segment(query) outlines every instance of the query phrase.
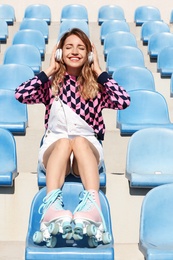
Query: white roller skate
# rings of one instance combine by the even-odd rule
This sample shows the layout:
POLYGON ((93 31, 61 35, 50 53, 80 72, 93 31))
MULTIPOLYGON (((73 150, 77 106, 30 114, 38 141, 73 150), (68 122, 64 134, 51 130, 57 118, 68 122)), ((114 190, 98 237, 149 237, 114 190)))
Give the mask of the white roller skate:
POLYGON ((103 215, 101 211, 99 196, 98 192, 94 190, 90 190, 88 191, 84 191, 83 194, 83 198, 80 198, 80 202, 74 212, 73 221, 75 225, 73 232, 73 236, 74 240, 78 240, 83 239, 83 235, 89 236, 88 237, 88 243, 89 247, 97 247, 100 241, 101 243, 101 240, 103 244, 107 244, 111 243, 112 239, 111 235, 107 230, 105 222, 103 215))
POLYGON ((33 239, 34 243, 39 244, 42 242, 45 242, 47 247, 55 247, 57 243, 57 239, 56 235, 61 234, 64 239, 71 239, 72 237, 72 213, 68 210, 63 209, 62 192, 60 189, 56 189, 58 190, 54 190, 47 194, 47 196, 43 199, 43 203, 41 205, 39 209, 39 213, 42 214, 40 227, 40 231, 36 231, 33 236, 33 239))

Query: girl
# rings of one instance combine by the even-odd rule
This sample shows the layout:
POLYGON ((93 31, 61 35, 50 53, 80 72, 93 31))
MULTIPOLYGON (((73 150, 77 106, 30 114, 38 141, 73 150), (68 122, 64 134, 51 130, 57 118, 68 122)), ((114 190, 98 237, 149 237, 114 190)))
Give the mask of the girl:
POLYGON ((77 225, 73 232, 75 240, 82 238, 82 233, 83 229, 79 227, 79 223, 85 224, 91 222, 99 226, 102 221, 99 211, 100 207, 99 194, 99 168, 103 160, 103 149, 100 140, 104 140, 105 127, 102 115, 103 108, 120 109, 124 109, 130 105, 130 98, 127 92, 108 76, 107 72, 102 72, 100 67, 96 50, 84 32, 75 28, 63 35, 58 45, 54 47, 51 58, 49 67, 30 80, 20 85, 15 92, 15 96, 20 102, 29 104, 40 103, 44 103, 46 108, 45 117, 45 126, 46 130, 42 145, 39 152, 39 160, 46 172, 46 176, 47 194, 41 206, 43 212, 41 222, 41 230, 46 229, 50 222, 55 221, 59 222, 63 229, 63 234, 72 232, 70 224, 72 220, 77 225), (70 211, 64 209, 61 189, 66 177, 70 172, 80 177, 85 190, 82 201, 76 209, 74 215, 70 211))

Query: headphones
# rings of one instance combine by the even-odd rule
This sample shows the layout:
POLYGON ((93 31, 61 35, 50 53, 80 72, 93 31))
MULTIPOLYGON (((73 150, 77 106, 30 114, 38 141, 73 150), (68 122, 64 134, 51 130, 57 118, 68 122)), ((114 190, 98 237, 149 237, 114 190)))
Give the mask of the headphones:
MULTIPOLYGON (((60 61, 62 58, 62 49, 59 49, 59 47, 56 51, 55 57, 56 61, 60 61)), ((88 55, 88 61, 90 65, 93 61, 93 52, 89 52, 88 55)))

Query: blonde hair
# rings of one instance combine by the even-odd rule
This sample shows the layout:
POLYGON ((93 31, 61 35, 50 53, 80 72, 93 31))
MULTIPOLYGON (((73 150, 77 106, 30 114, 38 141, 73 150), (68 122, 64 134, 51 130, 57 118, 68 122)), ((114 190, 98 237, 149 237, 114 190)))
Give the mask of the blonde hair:
MULTIPOLYGON (((79 75, 77 80, 79 84, 78 87, 79 90, 81 95, 84 99, 92 99, 96 96, 99 91, 99 86, 97 82, 97 75, 92 71, 91 66, 88 60, 87 60, 83 66, 80 75, 79 75)), ((86 34, 81 30, 77 28, 74 28, 64 34, 60 40, 59 45, 58 43, 58 48, 62 49, 62 48, 67 37, 72 36, 70 35, 75 35, 80 38, 85 45, 88 55, 92 50, 92 46, 90 41, 86 34)), ((52 80, 52 88, 53 94, 55 94, 59 93, 61 87, 64 80, 64 78, 66 71, 66 67, 64 63, 60 61, 60 68, 58 71, 54 76, 52 80)))

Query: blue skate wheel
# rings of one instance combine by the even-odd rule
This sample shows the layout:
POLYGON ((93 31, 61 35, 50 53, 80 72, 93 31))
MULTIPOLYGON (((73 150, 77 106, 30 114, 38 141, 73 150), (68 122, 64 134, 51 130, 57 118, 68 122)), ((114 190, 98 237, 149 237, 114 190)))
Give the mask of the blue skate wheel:
POLYGON ((49 233, 53 235, 57 235, 59 231, 59 225, 56 223, 52 222, 49 226, 49 233))
POLYGON ((41 243, 43 240, 43 235, 41 231, 36 231, 33 236, 33 242, 37 244, 41 243))
POLYGON ((95 225, 93 224, 89 225, 87 227, 87 234, 90 238, 90 236, 95 236, 97 232, 97 229, 95 225))
POLYGON ((46 242, 46 246, 50 248, 54 248, 56 246, 57 242, 57 238, 56 237, 52 237, 46 242))
POLYGON ((112 239, 112 238, 109 232, 105 232, 104 234, 103 232, 102 238, 103 244, 107 244, 111 243, 112 239))
POLYGON ((94 248, 98 246, 98 242, 96 238, 93 236, 88 238, 88 243, 89 247, 94 248))

